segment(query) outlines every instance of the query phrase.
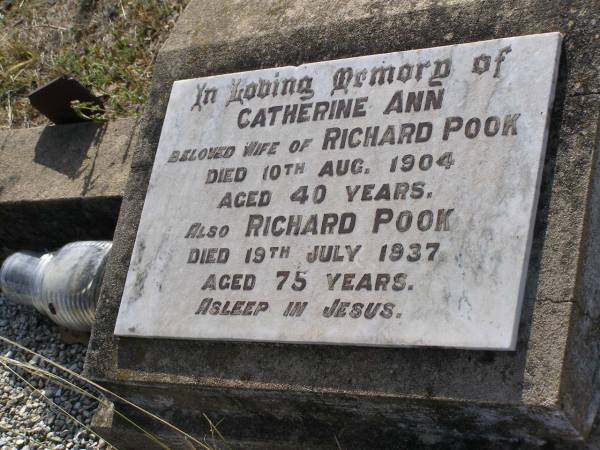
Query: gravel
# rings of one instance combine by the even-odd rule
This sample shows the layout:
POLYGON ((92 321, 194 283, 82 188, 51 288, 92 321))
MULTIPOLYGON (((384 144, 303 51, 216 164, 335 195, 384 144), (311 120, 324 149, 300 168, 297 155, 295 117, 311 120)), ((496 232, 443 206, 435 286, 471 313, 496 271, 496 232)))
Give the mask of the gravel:
MULTIPOLYGON (((65 414, 48 405, 47 401, 35 394, 25 383, 0 364, 0 450, 67 449, 99 449, 107 447, 106 443, 92 434, 65 414)), ((0 335, 18 343, 78 373, 82 372, 86 349, 83 344, 67 344, 61 341, 58 327, 31 307, 13 304, 0 296, 0 335)), ((54 402, 67 411, 78 420, 88 426, 97 407, 96 401, 41 378, 11 367, 54 402)), ((73 382, 73 378, 33 356, 0 341, 0 355, 39 366, 73 382)))

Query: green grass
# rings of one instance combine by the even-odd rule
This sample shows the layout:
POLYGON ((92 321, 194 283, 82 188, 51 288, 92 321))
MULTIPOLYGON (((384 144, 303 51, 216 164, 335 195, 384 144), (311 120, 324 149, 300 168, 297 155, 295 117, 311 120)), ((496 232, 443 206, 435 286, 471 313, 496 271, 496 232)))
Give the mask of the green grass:
POLYGON ((0 127, 18 128, 45 124, 47 120, 31 107, 27 99, 27 94, 62 74, 73 76, 96 94, 104 97, 105 107, 104 119, 138 115, 146 100, 156 55, 178 16, 188 0, 116 0, 112 1, 90 0, 13 0, 10 7, 3 9, 0 5, 0 127))

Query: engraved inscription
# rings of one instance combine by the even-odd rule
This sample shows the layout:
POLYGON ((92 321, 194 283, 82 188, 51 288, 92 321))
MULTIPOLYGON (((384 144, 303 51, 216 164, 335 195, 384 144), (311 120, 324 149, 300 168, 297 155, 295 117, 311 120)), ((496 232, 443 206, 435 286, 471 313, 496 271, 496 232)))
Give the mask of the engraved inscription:
POLYGON ((560 46, 560 34, 552 33, 362 57, 174 82, 117 321, 116 334, 124 336, 398 346, 433 346, 508 350, 514 348, 528 260, 560 46))

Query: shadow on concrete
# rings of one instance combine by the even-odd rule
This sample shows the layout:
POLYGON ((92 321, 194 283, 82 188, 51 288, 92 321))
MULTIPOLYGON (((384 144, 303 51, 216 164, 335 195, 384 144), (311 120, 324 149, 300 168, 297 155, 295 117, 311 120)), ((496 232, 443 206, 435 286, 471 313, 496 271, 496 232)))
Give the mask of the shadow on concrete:
POLYGON ((4 203, 0 204, 0 224, 8 224, 0 227, 0 263, 13 252, 20 250, 28 250, 41 252, 52 251, 72 241, 85 240, 112 240, 121 204, 121 197, 114 196, 110 197, 73 198, 39 201, 4 203))
POLYGON ((566 107, 567 95, 567 84, 569 68, 567 53, 563 48, 559 63, 559 69, 556 86, 554 103, 552 108, 544 162, 536 215, 528 269, 528 274, 522 308, 519 332, 519 340, 526 343, 530 341, 532 320, 536 301, 538 297, 538 289, 544 249, 548 226, 550 207, 552 203, 552 189, 555 184, 556 166, 559 148, 564 139, 561 139, 561 130, 563 123, 563 112, 566 107))
POLYGON ((38 163, 63 174, 72 179, 80 175, 82 163, 87 157, 88 151, 91 146, 100 142, 105 131, 107 125, 90 122, 74 124, 46 127, 40 136, 35 148, 34 162, 38 163))

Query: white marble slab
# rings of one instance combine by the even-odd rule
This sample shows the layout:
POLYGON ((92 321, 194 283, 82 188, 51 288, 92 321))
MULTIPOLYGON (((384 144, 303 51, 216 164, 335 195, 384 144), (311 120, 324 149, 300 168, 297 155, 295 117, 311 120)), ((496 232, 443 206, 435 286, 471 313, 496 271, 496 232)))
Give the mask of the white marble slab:
POLYGON ((514 349, 524 287, 561 41, 559 33, 551 33, 224 75, 174 83, 152 173, 115 330, 121 336, 399 346, 437 346, 482 349, 514 349), (243 156, 252 141, 266 143, 255 156, 243 156), (352 98, 349 118, 335 109, 352 98), (324 246, 323 260, 314 261, 311 252, 324 246), (290 302, 299 302, 295 313, 290 314, 290 302), (210 182, 216 173, 222 182, 210 182))

